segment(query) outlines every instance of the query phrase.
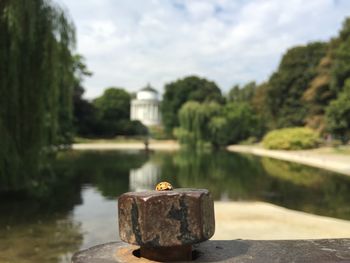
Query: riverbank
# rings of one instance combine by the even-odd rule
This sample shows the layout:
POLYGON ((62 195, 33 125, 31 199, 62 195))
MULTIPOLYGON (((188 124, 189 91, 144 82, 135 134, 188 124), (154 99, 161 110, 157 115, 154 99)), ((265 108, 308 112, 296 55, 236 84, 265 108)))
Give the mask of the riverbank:
POLYGON ((281 160, 299 163, 311 166, 328 170, 346 175, 350 175, 350 155, 346 154, 333 153, 329 148, 322 148, 311 150, 290 151, 276 150, 269 150, 256 146, 236 145, 232 145, 227 147, 228 150, 234 152, 251 154, 279 159, 281 160))
MULTIPOLYGON (((350 175, 350 155, 348 149, 337 151, 333 148, 321 148, 310 150, 291 151, 275 150, 268 150, 256 145, 252 146, 240 145, 232 145, 227 147, 227 150, 234 152, 258 155, 259 156, 264 156, 278 159, 286 161, 294 162, 328 170, 346 175, 350 175)), ((142 150, 146 148, 142 141, 124 141, 118 142, 105 140, 97 140, 86 143, 76 143, 72 145, 72 150, 142 150)), ((176 141, 172 140, 161 141, 155 140, 149 140, 149 149, 159 151, 175 151, 180 149, 180 145, 176 141)))
POLYGON ((330 238, 350 238, 350 221, 320 216, 292 210, 264 202, 215 202, 215 207, 216 229, 213 239, 221 240, 244 239, 274 240, 281 239, 307 239, 330 238))
MULTIPOLYGON (((73 150, 145 150, 145 144, 141 141, 119 142, 97 141, 96 142, 82 143, 76 143, 71 146, 73 150)), ((148 146, 149 150, 166 151, 177 151, 180 147, 176 141, 172 140, 156 141, 158 140, 150 140, 148 146)))

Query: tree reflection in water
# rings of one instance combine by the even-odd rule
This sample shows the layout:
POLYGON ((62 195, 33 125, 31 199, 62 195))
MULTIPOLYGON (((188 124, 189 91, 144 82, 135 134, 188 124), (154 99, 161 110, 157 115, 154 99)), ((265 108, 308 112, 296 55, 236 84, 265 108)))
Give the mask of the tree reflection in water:
POLYGON ((226 152, 180 152, 173 154, 166 154, 162 153, 152 156, 151 161, 159 163, 162 169, 162 180, 168 180, 178 187, 186 187, 207 188, 211 190, 215 200, 229 199, 231 200, 264 201, 280 205, 289 208, 312 213, 346 219, 350 219, 350 178, 342 175, 298 164, 267 158, 262 158, 250 155, 244 155, 226 152))
MULTIPOLYGON (((130 170, 139 168, 149 157, 145 154, 109 152, 110 153, 92 152, 81 153, 77 152, 65 152, 59 154, 53 165, 54 173, 49 173, 41 181, 36 178, 12 178, 4 183, 0 180, 0 204, 0 262, 32 263, 42 262, 55 263, 70 262, 70 256, 97 235, 84 232, 92 222, 89 216, 82 217, 73 213, 82 206, 92 214, 96 207, 86 199, 84 204, 81 196, 82 190, 87 188, 96 189, 99 193, 101 203, 107 203, 109 199, 113 200, 113 204, 115 208, 115 197, 128 190, 129 185, 128 178, 130 170)), ((115 222, 115 211, 106 211, 107 215, 115 222)), ((112 234, 117 238, 117 232, 112 234)))

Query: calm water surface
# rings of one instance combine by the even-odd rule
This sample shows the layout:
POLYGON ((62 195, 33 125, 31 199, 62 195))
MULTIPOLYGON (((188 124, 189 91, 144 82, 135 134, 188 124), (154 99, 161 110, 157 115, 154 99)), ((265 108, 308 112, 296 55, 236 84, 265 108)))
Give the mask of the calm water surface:
POLYGON ((216 200, 227 200, 264 201, 292 209, 315 214, 350 220, 350 177, 300 165, 276 160, 226 152, 206 153, 199 154, 186 152, 164 153, 148 153, 135 151, 125 152, 110 151, 102 152, 72 152, 60 153, 58 160, 53 164, 55 172, 39 181, 28 179, 13 179, 12 186, 26 185, 26 191, 10 192, 0 185, 0 262, 29 263, 39 262, 68 263, 71 256, 77 250, 101 243, 118 240, 116 198, 124 192, 153 189, 157 182, 163 180, 171 182, 175 187, 209 188, 216 200))

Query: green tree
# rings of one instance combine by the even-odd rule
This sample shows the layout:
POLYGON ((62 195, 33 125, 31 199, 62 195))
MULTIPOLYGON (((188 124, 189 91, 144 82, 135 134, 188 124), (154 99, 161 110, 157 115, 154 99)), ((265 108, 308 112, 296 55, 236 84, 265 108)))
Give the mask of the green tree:
POLYGON ((210 134, 210 141, 214 148, 220 148, 221 146, 225 146, 230 140, 230 130, 228 121, 225 117, 221 116, 215 116, 210 119, 208 126, 210 134))
POLYGON ((254 95, 251 101, 251 106, 256 115, 260 125, 259 124, 260 129, 259 133, 262 135, 268 130, 272 128, 274 125, 272 115, 268 103, 268 87, 269 89, 268 83, 264 82, 256 87, 254 95))
POLYGON ((83 95, 85 91, 82 85, 84 78, 92 75, 92 72, 89 71, 85 63, 84 58, 80 55, 74 56, 75 78, 75 83, 73 93, 73 109, 74 121, 75 135, 86 137, 93 136, 96 132, 98 124, 97 117, 97 111, 94 105, 89 101, 83 98, 83 95))
POLYGON ((275 127, 281 127, 302 126, 305 124, 304 120, 307 114, 307 107, 301 99, 311 80, 316 76, 317 70, 316 70, 321 58, 325 55, 326 49, 326 43, 315 42, 304 46, 300 46, 292 48, 284 55, 277 71, 272 75, 267 84, 268 86, 268 96, 267 101, 273 121, 275 127))
POLYGON ((329 131, 341 139, 344 143, 348 141, 350 137, 350 77, 346 82, 345 86, 342 92, 338 96, 338 98, 332 101, 326 110, 326 120, 327 126, 329 131))
POLYGON ((331 76, 332 60, 333 62, 332 53, 333 40, 329 45, 327 53, 321 60, 317 68, 317 74, 315 78, 311 81, 308 88, 304 93, 302 98, 303 102, 307 103, 308 111, 307 115, 305 118, 305 122, 308 127, 315 129, 321 132, 325 129, 325 125, 324 120, 325 110, 330 101, 335 98, 336 94, 330 87, 331 76))
POLYGON ((219 148, 231 143, 236 143, 251 136, 260 136, 259 131, 259 122, 252 108, 246 103, 230 103, 223 106, 217 103, 200 103, 190 101, 183 105, 179 112, 180 127, 175 130, 176 137, 179 139, 180 143, 191 148, 197 148, 209 144, 215 148, 219 148))
POLYGON ((327 129, 325 119, 325 111, 330 102, 335 99, 342 90, 346 79, 350 77, 350 66, 349 62, 350 56, 350 20, 349 18, 344 21, 343 26, 338 36, 330 40, 327 46, 327 51, 324 57, 321 59, 317 68, 317 74, 308 87, 303 96, 303 101, 307 102, 308 112, 306 119, 306 125, 321 132, 325 131, 327 129))
POLYGON ((147 132, 147 128, 138 121, 130 121, 130 107, 131 95, 123 89, 119 88, 115 88, 111 87, 111 88, 106 89, 101 97, 97 98, 92 102, 97 111, 97 118, 98 124, 96 130, 94 128, 95 136, 112 137, 118 135, 145 135, 147 132))
POLYGON ((200 78, 196 76, 189 76, 170 83, 165 86, 165 91, 161 108, 163 124, 167 133, 170 135, 173 129, 179 125, 178 113, 183 104, 189 101, 206 102, 212 101, 220 103, 224 102, 220 90, 215 83, 204 78, 200 78))
MULTIPOLYGON (((50 1, 40 0, 27 1, 23 0, 17 1, 1 1, 0 6, 0 136, 2 143, 0 149, 0 177, 6 178, 10 189, 12 180, 28 176, 34 176, 29 186, 35 186, 40 179, 40 171, 48 171, 49 168, 46 161, 47 152, 55 146, 71 142, 73 132, 72 121, 72 94, 74 83, 74 60, 72 54, 75 44, 75 31, 73 23, 59 7, 50 1)), ((25 188, 26 184, 18 187, 25 188)))
POLYGON ((229 91, 228 96, 228 101, 231 102, 246 102, 250 103, 253 98, 257 88, 256 84, 253 80, 242 87, 241 87, 238 85, 236 85, 229 91))
POLYGON ((261 137, 261 124, 259 120, 252 107, 248 103, 243 102, 239 103, 229 103, 223 107, 223 116, 227 122, 227 127, 222 132, 226 132, 228 139, 225 144, 232 144, 237 143, 248 138, 252 136, 257 137, 261 137))
POLYGON ((346 81, 350 76, 350 65, 349 60, 350 62, 350 18, 347 18, 344 22, 342 28, 336 41, 336 48, 334 52, 334 59, 331 72, 332 77, 331 82, 331 87, 336 93, 341 92, 344 86, 346 81))
POLYGON ((175 130, 175 136, 179 139, 180 143, 187 146, 191 148, 200 148, 210 141, 211 136, 210 131, 208 124, 213 116, 219 115, 220 109, 220 105, 214 102, 201 103, 193 101, 189 101, 183 105, 179 112, 179 117, 180 127, 175 130))
POLYGON ((83 86, 77 85, 79 86, 75 86, 73 95, 74 111, 74 122, 75 132, 78 136, 87 137, 95 137, 99 132, 99 125, 98 112, 95 106, 89 101, 83 98, 84 90, 83 86))
POLYGON ((130 94, 123 89, 111 87, 106 89, 101 97, 95 99, 94 104, 99 111, 103 120, 112 122, 117 120, 124 119, 128 119, 130 114, 130 102, 131 98, 130 94))

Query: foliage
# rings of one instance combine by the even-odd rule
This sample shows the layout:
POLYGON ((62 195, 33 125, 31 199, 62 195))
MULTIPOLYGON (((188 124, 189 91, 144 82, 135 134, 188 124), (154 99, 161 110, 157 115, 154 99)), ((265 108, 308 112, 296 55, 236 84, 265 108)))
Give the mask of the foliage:
POLYGON ((255 82, 253 80, 242 87, 241 87, 238 85, 236 85, 229 91, 228 96, 228 101, 231 102, 249 102, 253 99, 257 87, 255 82))
POLYGON ((98 114, 96 107, 92 103, 87 100, 83 98, 84 88, 80 86, 75 86, 73 95, 74 111, 74 119, 75 133, 80 136, 88 137, 92 137, 99 132, 98 114))
POLYGON ((271 114, 269 114, 268 102, 267 97, 268 85, 265 83, 258 85, 253 81, 251 81, 241 87, 237 84, 229 91, 227 99, 226 111, 227 115, 232 110, 236 116, 232 119, 237 119, 229 121, 231 124, 239 122, 239 129, 230 129, 235 131, 233 136, 231 138, 230 143, 236 143, 241 140, 246 140, 248 134, 253 137, 260 138, 269 126, 271 126, 271 114))
POLYGON ((128 119, 130 114, 130 102, 131 98, 129 94, 124 89, 111 87, 112 88, 107 88, 104 92, 102 96, 94 100, 94 105, 99 111, 101 115, 101 119, 112 122, 116 120, 124 119, 128 119))
POLYGON ((78 55, 74 56, 75 74, 75 84, 73 92, 73 110, 74 122, 75 134, 82 136, 91 136, 96 133, 98 128, 98 119, 96 107, 90 102, 83 98, 83 95, 85 91, 82 85, 83 79, 87 76, 91 76, 92 74, 88 69, 82 56, 78 55))
POLYGON ((263 112, 261 119, 266 123, 268 128, 302 126, 306 125, 321 132, 332 129, 326 127, 330 122, 325 123, 325 112, 327 107, 338 95, 343 90, 345 81, 350 75, 350 66, 349 62, 350 54, 350 21, 348 18, 344 23, 343 27, 338 36, 327 43, 312 43, 305 46, 295 47, 289 50, 283 57, 278 69, 271 77, 268 82, 259 86, 258 87, 252 101, 257 112, 263 112))
POLYGON ((344 21, 343 26, 336 41, 334 53, 334 60, 332 66, 331 73, 332 77, 331 82, 331 87, 336 93, 340 92, 343 88, 347 79, 350 77, 350 62, 349 64, 350 58, 350 17, 344 21))
POLYGON ((80 87, 75 88, 75 95, 74 99, 75 111, 76 129, 79 136, 96 138, 97 137, 113 137, 119 135, 144 135, 148 133, 147 127, 145 127, 140 121, 130 121, 130 101, 131 97, 130 94, 123 89, 119 88, 109 88, 104 91, 103 95, 95 99, 92 103, 82 98, 84 90, 80 87))
POLYGON ((156 125, 158 126, 153 126, 149 127, 149 129, 150 137, 157 140, 164 140, 169 138, 165 132, 163 127, 156 125))
POLYGON ((317 69, 317 74, 315 78, 311 81, 308 88, 304 93, 302 99, 307 104, 308 108, 308 113, 305 120, 307 126, 318 130, 323 131, 325 127, 324 120, 325 109, 329 103, 335 96, 335 92, 332 91, 330 87, 330 81, 331 77, 330 73, 331 67, 331 61, 332 61, 329 49, 325 57, 321 59, 317 69))
MULTIPOLYGON (((16 1, 1 1, 0 6, 0 133, 2 144, 0 151, 0 177, 8 179, 9 187, 12 181, 30 175, 39 175, 41 171, 50 170, 46 163, 46 153, 56 146, 70 143, 73 135, 72 116, 72 92, 75 81, 74 70, 74 60, 72 54, 75 43, 75 32, 73 24, 61 8, 49 1, 41 0, 29 1, 20 0, 16 1)), ((31 184, 35 184, 41 180, 38 176, 31 184)))
POLYGON ((98 135, 105 137, 113 137, 117 135, 123 135, 126 123, 129 119, 130 111, 130 103, 131 97, 124 89, 111 87, 106 89, 103 94, 103 95, 97 98, 92 102, 97 111, 98 117, 99 126, 98 135))
POLYGON ((220 103, 224 101, 223 100, 220 89, 218 87, 215 83, 206 79, 194 76, 190 76, 165 85, 165 92, 163 97, 163 101, 161 105, 162 118, 166 133, 171 134, 173 129, 179 125, 178 113, 182 106, 188 101, 207 102, 211 101, 220 103))
POLYGON ((262 136, 262 124, 258 118, 252 107, 247 103, 241 102, 243 103, 229 103, 223 107, 223 116, 227 119, 228 127, 228 132, 227 130, 229 136, 228 140, 225 144, 230 144, 237 143, 242 140, 249 138, 251 136, 258 137, 262 136))
POLYGON ((295 127, 297 128, 287 128, 276 130, 271 131, 265 135, 262 142, 264 147, 269 149, 292 150, 297 150, 313 148, 317 146, 319 142, 319 137, 318 133, 309 128, 295 127))
POLYGON ((240 145, 253 145, 257 143, 258 143, 258 139, 256 137, 252 136, 250 137, 249 137, 246 139, 239 142, 240 145))
POLYGON ((224 146, 231 143, 236 143, 241 140, 245 139, 258 133, 258 121, 251 107, 246 103, 230 103, 223 106, 214 102, 208 103, 188 102, 181 108, 179 113, 180 127, 176 129, 175 133, 181 144, 182 144, 195 148, 209 143, 216 148, 224 146))
POLYGON ((230 139, 230 131, 229 120, 227 120, 224 116, 218 115, 220 116, 215 116, 211 118, 208 124, 209 131, 210 133, 209 142, 216 148, 227 145, 227 144, 230 139))
POLYGON ((185 103, 179 112, 180 127, 175 130, 175 134, 181 144, 187 145, 191 148, 195 148, 204 146, 206 142, 208 142, 210 137, 210 133, 209 129, 208 124, 211 118, 219 113, 220 107, 217 103, 212 102, 200 104, 200 103, 194 101, 190 101, 185 103))
POLYGON ((275 126, 272 115, 269 105, 269 93, 268 95, 269 86, 267 82, 264 82, 256 87, 254 94, 251 100, 251 106, 256 115, 259 122, 260 132, 259 130, 260 135, 271 129, 275 126))
POLYGON ((312 43, 305 46, 300 46, 289 49, 282 59, 277 71, 272 75, 267 84, 268 85, 267 96, 267 102, 274 126, 278 128, 284 127, 301 126, 305 125, 304 120, 307 114, 307 107, 302 101, 303 94, 308 87, 311 80, 315 77, 317 66, 320 60, 325 54, 326 48, 326 44, 317 42, 318 43, 312 43))
POLYGON ((338 94, 338 98, 332 101, 326 110, 326 120, 329 131, 338 137, 344 142, 348 141, 350 137, 350 77, 346 82, 345 86, 342 92, 338 94))
POLYGON ((320 131, 324 132, 328 130, 325 120, 325 112, 327 107, 333 99, 334 100, 343 89, 345 84, 346 79, 350 77, 350 66, 349 62, 350 54, 350 20, 349 18, 344 21, 343 26, 338 36, 329 41, 326 55, 321 59, 317 69, 317 75, 311 82, 308 88, 303 95, 303 100, 308 103, 309 112, 306 121, 307 125, 320 131))
POLYGON ((102 195, 112 200, 114 199, 129 189, 129 182, 130 170, 139 168, 148 160, 149 156, 143 152, 122 152, 118 151, 98 152, 88 151, 84 152, 71 151, 60 154, 60 158, 56 162, 55 170, 70 171, 74 177, 80 179, 80 184, 92 184, 100 191, 102 195))

